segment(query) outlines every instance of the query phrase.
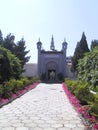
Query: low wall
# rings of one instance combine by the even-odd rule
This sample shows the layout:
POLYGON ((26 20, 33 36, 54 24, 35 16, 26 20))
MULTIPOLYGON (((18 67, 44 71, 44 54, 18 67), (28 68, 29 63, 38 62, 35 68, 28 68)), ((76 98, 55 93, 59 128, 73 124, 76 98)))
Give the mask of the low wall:
MULTIPOLYGON (((33 77, 34 76, 38 76, 38 73, 37 64, 29 63, 25 65, 24 66, 25 72, 21 74, 23 75, 21 76, 33 77)), ((72 78, 73 78, 74 75, 73 74, 70 70, 71 66, 71 64, 67 64, 66 72, 66 76, 72 78)))
POLYGON ((38 76, 37 65, 38 64, 29 63, 25 65, 24 64, 24 68, 25 72, 21 74, 23 75, 21 76, 33 77, 34 76, 38 76))
POLYGON ((71 71, 71 64, 69 62, 67 65, 66 72, 66 76, 70 78, 73 78, 74 76, 74 75, 71 71))

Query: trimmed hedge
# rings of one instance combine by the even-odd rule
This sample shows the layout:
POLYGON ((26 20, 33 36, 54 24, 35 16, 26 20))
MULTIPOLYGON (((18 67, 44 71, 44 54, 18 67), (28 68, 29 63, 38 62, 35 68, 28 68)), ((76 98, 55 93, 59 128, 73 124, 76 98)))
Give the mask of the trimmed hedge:
POLYGON ((68 88, 71 92, 72 93, 77 97, 82 105, 89 105, 90 107, 89 112, 92 116, 93 114, 98 120, 98 94, 95 95, 90 92, 90 88, 91 88, 89 84, 85 82, 76 81, 71 79, 66 78, 65 80, 65 84, 66 84, 68 88))
POLYGON ((18 92, 16 91, 21 90, 27 86, 38 80, 37 78, 33 78, 29 79, 25 77, 22 77, 22 78, 18 80, 14 79, 10 79, 9 81, 4 83, 5 84, 0 84, 0 98, 6 98, 4 99, 9 98, 10 98, 12 94, 18 92))

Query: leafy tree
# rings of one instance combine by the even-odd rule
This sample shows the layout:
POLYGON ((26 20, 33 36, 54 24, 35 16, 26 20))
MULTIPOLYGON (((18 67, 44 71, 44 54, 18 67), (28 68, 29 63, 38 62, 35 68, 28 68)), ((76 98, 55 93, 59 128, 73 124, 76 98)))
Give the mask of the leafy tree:
POLYGON ((8 50, 5 48, 0 46, 0 82, 3 82, 8 80, 13 77, 13 78, 17 78, 15 79, 19 78, 19 77, 21 73, 22 68, 21 67, 20 60, 8 50))
POLYGON ((22 38, 21 40, 17 42, 15 49, 15 53, 14 54, 20 59, 22 68, 23 68, 23 67, 26 63, 27 62, 29 61, 30 57, 31 56, 25 56, 27 55, 29 51, 26 51, 26 48, 24 39, 22 38))
POLYGON ((98 47, 95 47, 92 51, 87 53, 88 54, 85 54, 84 58, 79 60, 78 67, 78 76, 79 80, 81 80, 87 82, 92 85, 94 86, 98 85, 98 47))
POLYGON ((94 47, 98 46, 98 40, 92 40, 91 45, 91 51, 94 47))
POLYGON ((76 48, 75 49, 74 56, 72 58, 72 64, 71 71, 73 72, 77 72, 77 68, 78 60, 84 57, 84 54, 87 52, 89 52, 89 50, 87 42, 86 37, 84 33, 85 32, 83 32, 80 42, 77 42, 76 48))

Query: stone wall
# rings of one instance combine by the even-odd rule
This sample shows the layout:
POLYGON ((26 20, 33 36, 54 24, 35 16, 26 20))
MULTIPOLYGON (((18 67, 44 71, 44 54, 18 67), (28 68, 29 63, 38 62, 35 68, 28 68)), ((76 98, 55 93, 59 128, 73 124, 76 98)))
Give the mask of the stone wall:
MULTIPOLYGON (((38 73, 37 64, 29 63, 24 66, 25 72, 21 75, 24 76, 30 77, 37 76, 38 76, 38 73)), ((66 74, 68 74, 65 76, 72 78, 73 78, 74 75, 73 74, 70 70, 71 66, 71 64, 67 64, 66 70, 66 74)))
POLYGON ((67 63, 66 71, 67 77, 72 78, 74 77, 74 75, 71 71, 71 63, 67 63))
POLYGON ((25 72, 21 74, 23 75, 21 76, 33 77, 34 76, 38 76, 37 65, 38 64, 29 63, 25 65, 24 66, 25 72))

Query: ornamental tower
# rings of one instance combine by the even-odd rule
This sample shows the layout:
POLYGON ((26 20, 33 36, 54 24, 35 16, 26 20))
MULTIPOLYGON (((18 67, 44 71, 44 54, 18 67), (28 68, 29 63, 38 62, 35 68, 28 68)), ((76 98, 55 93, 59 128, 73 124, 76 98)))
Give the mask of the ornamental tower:
POLYGON ((50 50, 55 50, 54 41, 53 34, 51 40, 50 50))

